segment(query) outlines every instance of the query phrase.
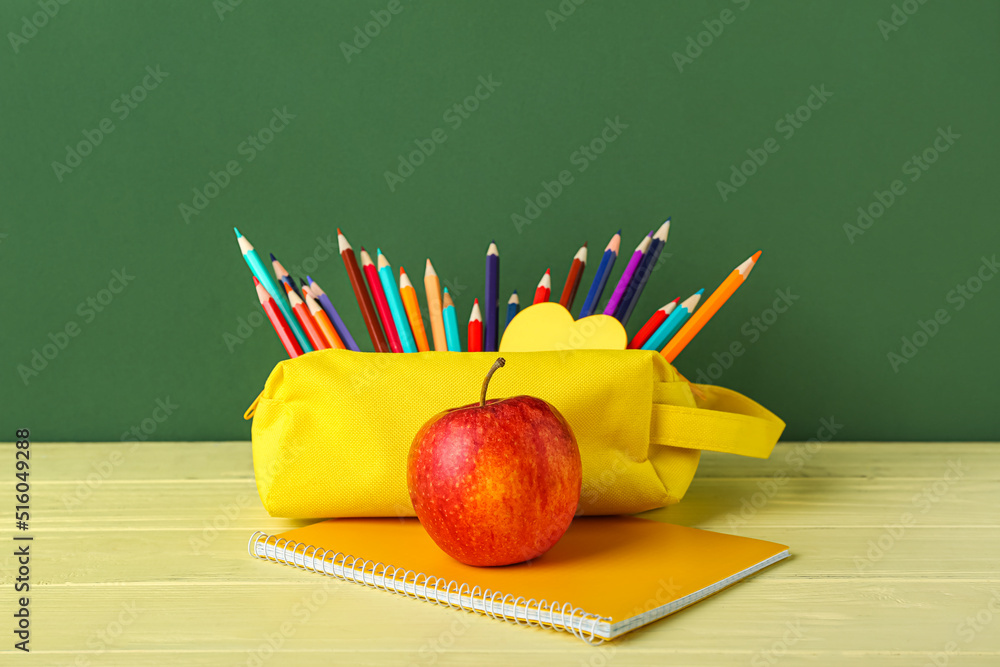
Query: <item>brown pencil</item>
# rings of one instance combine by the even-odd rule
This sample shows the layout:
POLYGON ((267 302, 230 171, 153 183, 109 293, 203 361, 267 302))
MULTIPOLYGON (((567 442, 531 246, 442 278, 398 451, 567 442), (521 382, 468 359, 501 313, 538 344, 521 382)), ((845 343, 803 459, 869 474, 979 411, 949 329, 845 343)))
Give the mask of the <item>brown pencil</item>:
POLYGON ((373 345, 376 352, 389 352, 390 350, 377 316, 354 252, 350 244, 338 227, 338 237, 340 253, 344 262, 353 289, 360 308, 373 345))
POLYGON ((565 285, 560 298, 560 304, 567 309, 571 309, 574 300, 579 287, 587 259, 587 244, 585 243, 574 256, 565 285))

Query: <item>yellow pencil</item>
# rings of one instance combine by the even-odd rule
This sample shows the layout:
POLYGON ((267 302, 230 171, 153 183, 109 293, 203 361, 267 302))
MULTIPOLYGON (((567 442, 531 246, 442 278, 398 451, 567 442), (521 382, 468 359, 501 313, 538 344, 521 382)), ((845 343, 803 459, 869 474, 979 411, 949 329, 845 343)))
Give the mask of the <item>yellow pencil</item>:
POLYGON ((427 258, 424 280, 425 290, 435 351, 447 351, 448 347, 442 311, 441 288, 438 276, 430 260, 427 258))
POLYGON ((423 352, 430 350, 416 291, 402 266, 400 266, 399 286, 401 298, 415 341, 418 351, 423 352))

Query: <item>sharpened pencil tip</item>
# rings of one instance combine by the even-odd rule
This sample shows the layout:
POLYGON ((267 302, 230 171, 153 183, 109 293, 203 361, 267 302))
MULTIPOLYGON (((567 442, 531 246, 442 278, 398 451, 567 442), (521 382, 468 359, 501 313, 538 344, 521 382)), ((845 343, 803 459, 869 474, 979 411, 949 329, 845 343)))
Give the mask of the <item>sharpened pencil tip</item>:
POLYGON ((758 260, 762 253, 762 251, 757 251, 752 257, 752 259, 755 264, 757 260, 758 260))
POLYGON ((269 253, 271 261, 273 262, 277 261, 275 255, 274 257, 273 253, 269 253))
POLYGON ((239 232, 238 228, 234 227, 234 231, 237 236, 237 237, 241 237, 243 235, 239 232))
POLYGON ((446 294, 450 292, 446 286, 443 290, 443 294, 444 293, 446 294))
POLYGON ((307 275, 307 280, 310 285, 314 282, 312 278, 310 278, 312 277, 307 275))
POLYGON ((256 286, 260 284, 256 276, 253 276, 253 280, 256 286))
POLYGON ((340 228, 337 228, 338 235, 342 235, 342 232, 340 228))
POLYGON ((700 289, 694 294, 700 295, 704 293, 704 288, 700 289))

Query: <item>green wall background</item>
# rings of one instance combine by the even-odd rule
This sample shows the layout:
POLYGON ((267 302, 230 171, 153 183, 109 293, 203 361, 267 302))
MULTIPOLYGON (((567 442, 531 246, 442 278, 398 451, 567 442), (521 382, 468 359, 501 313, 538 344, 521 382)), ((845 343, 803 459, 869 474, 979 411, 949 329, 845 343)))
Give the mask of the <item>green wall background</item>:
MULTIPOLYGON (((837 423, 835 438, 846 440, 999 440, 997 374, 1000 279, 976 283, 1000 248, 997 228, 1000 77, 1000 4, 988 1, 904 3, 914 14, 895 13, 891 1, 585 2, 556 23, 559 1, 484 3, 399 1, 389 23, 348 61, 341 47, 388 2, 81 2, 62 5, 35 30, 25 26, 42 6, 25 0, 0 4, 3 150, 0 257, 3 309, 2 439, 26 425, 37 440, 117 440, 152 416, 159 400, 174 407, 148 438, 167 440, 248 439, 251 426, 240 417, 283 352, 266 323, 241 340, 240 321, 259 308, 231 228, 236 224, 265 257, 270 250, 288 266, 302 264, 342 227, 356 246, 378 247, 419 280, 428 255, 456 294, 462 320, 482 287, 483 256, 491 237, 501 247, 503 300, 514 287, 527 296, 549 265, 558 291, 575 249, 588 240, 595 258, 619 226, 627 256, 644 233, 672 215, 668 261, 657 271, 629 328, 632 334, 654 308, 700 287, 711 289, 758 247, 765 253, 750 279, 676 362, 688 376, 716 371, 719 383, 749 394, 787 419, 786 439, 826 438, 822 419, 837 423), (575 179, 533 223, 516 230, 511 217, 564 169, 575 179), (439 127, 448 139, 391 192, 384 173, 439 127), (716 184, 771 137, 780 149, 724 201, 716 184), (203 210, 186 221, 178 208, 232 159, 241 170, 203 210), (844 228, 897 179, 905 190, 853 243, 844 228), (628 127, 581 173, 572 154, 600 134, 608 117, 628 127), (295 116, 251 162, 239 145, 270 122, 275 108, 295 116), (114 129, 67 174, 52 166, 107 118, 114 129), (941 127, 959 136, 915 182, 903 164, 933 145, 941 127), (78 332, 37 375, 23 379, 19 369, 68 325, 78 332), (902 365, 887 358, 940 309, 946 322, 902 365), (500 83, 457 128, 444 112, 476 91, 481 76, 500 83), (777 122, 807 102, 812 86, 833 94, 792 134, 777 122), (134 277, 99 313, 87 306, 120 270, 134 277), (679 69, 675 59, 707 26, 723 30, 679 69), (710 365, 737 340, 747 350, 726 369, 710 365), (133 109, 117 99, 144 81, 152 88, 133 109), (770 317, 777 289, 798 297, 786 312, 770 317), (969 297, 952 291, 971 280, 969 297), (753 317, 772 321, 764 332, 753 317)), ((359 341, 366 337, 339 257, 334 254, 311 270, 339 306, 359 341)))

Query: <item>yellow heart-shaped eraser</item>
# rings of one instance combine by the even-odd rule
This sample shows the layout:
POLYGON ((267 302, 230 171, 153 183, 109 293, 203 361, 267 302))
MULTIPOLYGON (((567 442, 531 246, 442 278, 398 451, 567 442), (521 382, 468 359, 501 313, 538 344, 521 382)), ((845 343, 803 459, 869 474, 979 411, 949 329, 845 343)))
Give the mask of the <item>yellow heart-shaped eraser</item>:
POLYGON ((511 321, 504 332, 499 347, 500 352, 540 351, 586 349, 626 349, 628 341, 627 332, 619 321, 611 316, 600 314, 575 320, 568 310, 557 302, 545 302, 530 306, 519 312, 511 321))

